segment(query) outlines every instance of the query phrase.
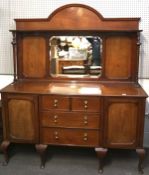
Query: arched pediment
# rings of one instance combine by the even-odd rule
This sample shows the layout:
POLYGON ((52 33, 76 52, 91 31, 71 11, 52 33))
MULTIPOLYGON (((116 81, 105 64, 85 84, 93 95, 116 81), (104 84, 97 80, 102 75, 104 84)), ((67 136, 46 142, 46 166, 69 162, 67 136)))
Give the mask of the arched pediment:
POLYGON ((50 14, 48 18, 44 19, 16 19, 16 26, 18 30, 137 30, 138 28, 138 24, 139 18, 105 18, 98 12, 94 9, 86 5, 78 4, 70 4, 61 7, 57 9, 51 14, 50 14))
POLYGON ((47 20, 49 20, 52 26, 54 25, 58 28, 59 27, 65 29, 85 29, 87 28, 92 29, 96 29, 97 25, 101 25, 100 24, 104 19, 100 13, 99 13, 94 9, 90 7, 85 5, 76 4, 72 4, 70 5, 66 5, 62 7, 61 7, 56 10, 49 16, 47 20))

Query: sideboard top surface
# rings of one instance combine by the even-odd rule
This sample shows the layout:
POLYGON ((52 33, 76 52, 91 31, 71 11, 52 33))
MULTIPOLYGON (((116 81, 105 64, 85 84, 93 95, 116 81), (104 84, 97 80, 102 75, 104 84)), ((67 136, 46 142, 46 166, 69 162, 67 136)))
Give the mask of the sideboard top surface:
POLYGON ((41 94, 47 94, 66 95, 87 95, 106 96, 124 96, 147 97, 147 95, 144 91, 141 86, 137 85, 137 86, 133 83, 115 83, 117 84, 111 83, 88 83, 68 82, 64 83, 54 82, 36 82, 27 81, 29 82, 21 81, 20 82, 16 82, 9 85, 3 89, 2 88, 1 92, 18 93, 22 93, 41 94))

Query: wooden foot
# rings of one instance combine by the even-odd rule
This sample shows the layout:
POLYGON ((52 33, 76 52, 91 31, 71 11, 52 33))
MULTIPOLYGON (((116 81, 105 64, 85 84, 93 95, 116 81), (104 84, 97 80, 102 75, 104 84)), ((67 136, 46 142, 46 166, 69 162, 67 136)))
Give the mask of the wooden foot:
POLYGON ((103 173, 104 159, 107 154, 108 149, 104 148, 95 148, 95 152, 96 152, 99 159, 99 172, 100 174, 103 173))
POLYGON ((2 165, 5 166, 7 165, 9 160, 8 151, 8 147, 10 144, 10 142, 8 141, 3 141, 1 145, 1 149, 4 155, 4 161, 2 165))
POLYGON ((145 173, 143 171, 143 164, 145 156, 145 149, 141 148, 143 149, 136 149, 136 151, 139 157, 138 170, 140 174, 141 174, 145 173))
POLYGON ((40 168, 42 168, 42 170, 45 166, 46 156, 45 152, 46 154, 46 150, 48 145, 38 144, 35 145, 37 152, 38 152, 40 156, 41 164, 40 168))

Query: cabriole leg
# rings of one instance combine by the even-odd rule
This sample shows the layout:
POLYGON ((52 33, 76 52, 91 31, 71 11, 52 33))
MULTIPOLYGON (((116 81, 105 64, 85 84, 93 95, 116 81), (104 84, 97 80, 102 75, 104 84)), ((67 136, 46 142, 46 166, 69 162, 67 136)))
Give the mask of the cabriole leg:
POLYGON ((107 154, 108 149, 104 148, 95 148, 95 150, 99 159, 99 173, 103 173, 104 159, 107 154))
POLYGON ((38 153, 39 153, 41 162, 41 166, 39 166, 43 169, 45 167, 46 157, 46 150, 48 145, 38 144, 35 145, 35 146, 38 153))
POLYGON ((9 159, 8 152, 8 148, 10 144, 10 142, 8 141, 3 141, 1 145, 1 149, 4 155, 4 159, 3 166, 6 166, 8 163, 9 159))
POLYGON ((136 151, 139 157, 138 169, 139 173, 143 174, 144 173, 143 170, 143 164, 145 156, 145 149, 141 148, 143 149, 136 149, 136 151))

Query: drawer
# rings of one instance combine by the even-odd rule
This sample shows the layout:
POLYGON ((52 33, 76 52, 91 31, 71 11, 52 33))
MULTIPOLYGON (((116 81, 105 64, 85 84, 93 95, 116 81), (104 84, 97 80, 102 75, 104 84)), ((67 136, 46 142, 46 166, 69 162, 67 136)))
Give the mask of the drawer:
POLYGON ((49 95, 50 96, 46 95, 45 96, 41 96, 40 99, 40 106, 42 110, 48 110, 52 109, 61 110, 68 111, 70 107, 69 98, 67 96, 63 96, 49 95))
POLYGON ((98 130, 94 130, 76 129, 69 129, 51 128, 42 128, 40 132, 41 132, 40 135, 41 140, 39 141, 43 144, 57 144, 66 145, 87 146, 98 146, 101 140, 101 135, 98 130))
POLYGON ((98 97, 76 97, 72 98, 72 111, 83 111, 96 112, 100 112, 100 98, 98 97))
POLYGON ((58 127, 75 128, 86 128, 99 129, 100 127, 101 122, 101 118, 99 114, 100 113, 86 113, 68 112, 62 112, 48 111, 46 112, 42 112, 40 113, 41 125, 43 127, 58 127))

